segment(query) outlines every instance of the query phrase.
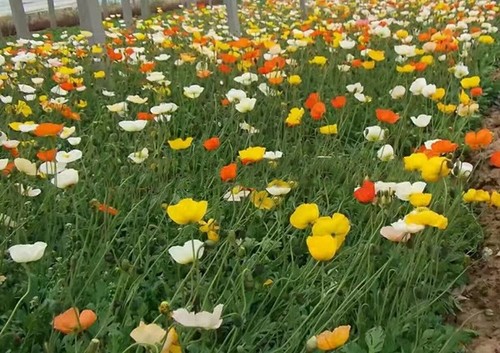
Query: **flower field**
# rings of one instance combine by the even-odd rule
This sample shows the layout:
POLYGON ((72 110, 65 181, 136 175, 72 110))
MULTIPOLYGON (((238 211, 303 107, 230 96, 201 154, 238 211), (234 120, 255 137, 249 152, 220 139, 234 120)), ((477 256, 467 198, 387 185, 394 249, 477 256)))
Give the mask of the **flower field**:
POLYGON ((89 45, 90 33, 70 30, 7 43, 1 50, 0 91, 0 226, 2 257, 0 264, 0 352, 163 352, 284 353, 333 350, 348 353, 395 353, 462 352, 472 333, 446 324, 444 317, 458 309, 453 289, 467 282, 466 269, 484 236, 476 218, 478 208, 500 207, 500 190, 472 189, 472 180, 479 164, 500 168, 500 150, 473 163, 470 157, 494 142, 494 133, 482 127, 482 114, 498 93, 490 76, 498 62, 498 5, 493 1, 317 1, 310 4, 308 17, 303 18, 298 2, 279 0, 265 2, 245 1, 239 6, 242 36, 230 36, 224 6, 196 7, 160 14, 127 30, 116 18, 104 22, 108 40, 105 46, 89 45))

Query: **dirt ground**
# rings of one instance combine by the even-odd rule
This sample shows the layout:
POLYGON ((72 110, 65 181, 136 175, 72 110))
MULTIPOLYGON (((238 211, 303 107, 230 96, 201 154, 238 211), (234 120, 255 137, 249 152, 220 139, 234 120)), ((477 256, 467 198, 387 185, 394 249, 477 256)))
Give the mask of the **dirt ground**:
MULTIPOLYGON (((457 315, 457 323, 465 328, 473 329, 479 335, 467 349, 468 353, 500 353, 500 209, 492 207, 485 207, 479 218, 481 223, 484 227, 486 237, 482 252, 482 259, 474 262, 470 270, 470 283, 460 292, 460 305, 462 310, 457 315)), ((492 168, 486 163, 475 172, 475 187, 487 190, 500 190, 500 168, 492 168)), ((488 158, 492 152, 500 150, 500 106, 493 106, 483 126, 495 132, 494 142, 484 151, 474 158, 488 158)))

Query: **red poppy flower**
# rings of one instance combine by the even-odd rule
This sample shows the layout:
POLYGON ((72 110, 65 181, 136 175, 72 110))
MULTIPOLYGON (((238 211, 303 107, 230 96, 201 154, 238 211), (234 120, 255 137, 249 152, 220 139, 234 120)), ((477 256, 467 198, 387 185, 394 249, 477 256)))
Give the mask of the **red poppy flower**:
POLYGON ((374 200, 376 195, 375 188, 375 184, 369 180, 365 180, 362 185, 362 186, 355 190, 354 193, 354 197, 361 203, 365 204, 370 203, 374 200))

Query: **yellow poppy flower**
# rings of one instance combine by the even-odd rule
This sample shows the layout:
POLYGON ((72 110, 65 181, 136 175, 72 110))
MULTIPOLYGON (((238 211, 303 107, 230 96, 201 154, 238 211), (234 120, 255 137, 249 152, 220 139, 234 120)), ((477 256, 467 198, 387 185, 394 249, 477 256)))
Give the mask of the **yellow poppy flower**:
POLYGON ((338 133, 337 124, 332 124, 334 125, 328 125, 320 127, 319 130, 321 134, 328 135, 336 134, 338 133))
POLYGON ((363 68, 367 70, 369 70, 374 69, 375 65, 375 61, 364 61, 362 64, 363 68))
POLYGON ((445 114, 453 114, 455 111, 457 107, 457 106, 452 104, 448 104, 438 103, 437 106, 438 110, 445 114))
POLYGON ((316 348, 320 350, 327 351, 333 350, 338 348, 344 345, 348 341, 350 333, 351 326, 347 325, 343 326, 336 327, 333 331, 325 331, 315 337, 316 344, 316 348))
POLYGON ((446 92, 444 88, 437 88, 434 94, 431 95, 431 99, 435 101, 439 101, 440 100, 444 97, 446 92))
POLYGON ((485 44, 493 44, 495 41, 493 37, 489 35, 480 35, 478 39, 479 42, 485 44))
POLYGON ((251 202, 255 205, 254 206, 260 209, 269 210, 273 209, 276 205, 275 201, 270 197, 268 195, 267 191, 255 191, 251 193, 250 198, 251 202))
POLYGON ((433 157, 429 159, 425 162, 421 168, 421 175, 425 182, 436 182, 449 174, 451 170, 448 166, 448 160, 443 157, 433 157))
POLYGON ((306 240, 307 247, 310 254, 315 260, 320 261, 328 261, 332 259, 342 244, 344 238, 338 237, 334 237, 330 235, 325 235, 321 236, 308 236, 306 240))
POLYGON ((483 190, 479 190, 473 189, 472 188, 467 190, 467 192, 463 194, 463 201, 467 203, 474 202, 489 202, 491 198, 489 193, 487 191, 483 190))
POLYGON ((326 64, 328 59, 326 57, 322 56, 316 56, 312 59, 308 61, 310 62, 308 63, 317 65, 322 66, 326 64))
POLYGON ((468 89, 472 88, 477 87, 480 85, 480 77, 478 76, 472 76, 474 77, 463 78, 460 82, 463 89, 468 89))
POLYGON ((414 193, 409 196, 409 201, 413 207, 427 207, 430 203, 432 199, 432 194, 428 193, 414 193))
POLYGON ((307 228, 311 224, 312 224, 318 219, 320 215, 319 213, 319 209, 317 205, 313 203, 309 204, 302 204, 297 207, 290 217, 290 222, 292 226, 298 229, 303 229, 307 228))
POLYGON ((344 238, 350 230, 350 222, 348 218, 344 215, 340 213, 334 213, 332 217, 319 217, 314 223, 312 230, 312 235, 315 236, 329 235, 333 235, 344 238))
POLYGON ((374 50, 369 50, 368 55, 372 60, 377 61, 383 61, 385 58, 385 53, 384 51, 374 50))
POLYGON ((257 162, 263 159, 266 149, 263 147, 250 147, 242 151, 241 149, 239 152, 239 157, 243 164, 248 164, 257 162))
POLYGON ((176 223, 180 225, 184 225, 190 223, 197 223, 201 221, 207 211, 208 203, 207 201, 195 201, 191 198, 181 199, 176 205, 169 205, 166 210, 169 217, 176 223))
POLYGON ((431 65, 434 61, 434 59, 432 55, 425 55, 421 57, 420 62, 424 63, 428 65, 431 65))
POLYGON ((403 158, 404 162, 404 169, 408 171, 411 171, 420 170, 425 163, 426 163, 428 159, 426 155, 423 153, 414 153, 409 156, 403 158))
POLYGON ((448 224, 448 220, 446 217, 426 208, 417 209, 405 217, 405 223, 410 224, 418 225, 435 227, 441 229, 446 229, 448 224))
POLYGON ((101 70, 93 73, 94 78, 98 79, 103 78, 106 76, 105 72, 101 70))
POLYGON ((290 127, 296 126, 301 124, 302 118, 303 117, 305 112, 304 108, 292 108, 289 113, 286 119, 285 120, 286 125, 290 127))
POLYGON ((396 68, 397 72, 402 73, 410 73, 414 71, 415 69, 415 67, 411 65, 407 64, 408 65, 400 66, 396 66, 396 68))
POLYGON ((291 75, 287 80, 290 85, 299 85, 302 81, 300 76, 298 75, 291 75))
POLYGON ((490 201, 491 205, 495 206, 496 207, 500 208, 500 193, 496 191, 494 191, 491 193, 491 197, 490 201))
POLYGON ((176 150, 181 150, 189 148, 191 146, 193 139, 192 137, 189 137, 185 139, 178 138, 174 140, 168 140, 168 143, 171 149, 176 150))

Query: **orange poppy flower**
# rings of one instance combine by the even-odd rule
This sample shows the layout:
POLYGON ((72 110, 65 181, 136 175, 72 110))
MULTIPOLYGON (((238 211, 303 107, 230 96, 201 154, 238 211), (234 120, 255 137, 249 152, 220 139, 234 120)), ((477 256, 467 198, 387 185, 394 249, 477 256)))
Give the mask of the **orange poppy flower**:
POLYGON ((228 65, 224 64, 220 64, 218 67, 218 69, 221 73, 228 74, 232 71, 232 68, 228 65))
POLYGON ((104 213, 109 214, 113 216, 116 216, 119 212, 116 208, 109 206, 105 204, 100 203, 96 203, 97 209, 99 211, 104 213))
POLYGON ((412 63, 412 65, 415 69, 417 71, 424 71, 426 69, 427 65, 426 63, 422 62, 415 62, 417 63, 412 63))
POLYGON ((355 59, 351 61, 351 63, 352 67, 357 68, 362 66, 363 61, 360 59, 355 59))
POLYGON ((243 54, 242 57, 245 60, 254 60, 258 59, 261 55, 261 51, 259 49, 255 49, 255 50, 250 51, 243 54))
POLYGON ((211 151, 218 149, 220 145, 220 141, 218 137, 213 137, 209 139, 208 139, 205 141, 204 141, 203 145, 206 150, 211 151))
POLYGON ((9 149, 9 151, 12 157, 16 158, 19 157, 19 150, 16 148, 13 148, 9 149))
POLYGON ((137 115, 137 119, 140 120, 153 120, 155 116, 154 114, 147 112, 138 112, 137 115))
POLYGON ((331 103, 332 107, 336 108, 334 109, 339 109, 343 108, 346 104, 347 101, 346 96, 337 96, 332 99, 330 103, 331 103))
POLYGON ((390 110, 386 109, 376 109, 376 116, 379 121, 384 122, 391 124, 395 123, 400 119, 399 115, 390 110))
POLYGON ((279 76, 275 77, 270 77, 269 80, 268 78, 269 84, 274 85, 278 85, 282 83, 284 79, 282 76, 279 76))
POLYGON ((251 41, 247 38, 242 37, 235 41, 232 41, 228 43, 230 46, 242 49, 246 48, 251 45, 251 41))
POLYGON ((316 92, 314 92, 309 95, 304 104, 307 109, 312 109, 315 104, 320 101, 320 98, 318 93, 316 92))
POLYGON ((209 70, 199 70, 198 72, 197 70, 196 76, 199 78, 207 78, 213 73, 209 70))
POLYGON ((228 165, 221 168, 220 173, 221 180, 225 182, 235 179, 237 174, 237 165, 236 163, 232 163, 228 165))
POLYGON ((224 53, 220 53, 219 56, 225 65, 226 64, 231 64, 236 62, 238 58, 235 56, 230 54, 224 53))
POLYGON ((229 99, 225 98, 221 100, 221 104, 224 106, 226 106, 230 105, 231 101, 230 103, 229 99))
POLYGON ((61 111, 61 113, 63 116, 64 117, 71 120, 79 121, 81 118, 79 113, 74 112, 68 107, 64 107, 61 111))
POLYGON ((465 144, 468 145, 471 149, 476 150, 483 148, 489 145, 493 140, 493 133, 488 129, 482 129, 477 132, 472 131, 467 133, 465 136, 465 144))
POLYGON ((49 149, 51 150, 39 151, 36 155, 39 160, 46 162, 53 161, 54 161, 57 153, 57 149, 49 149))
POLYGON ((470 90, 470 92, 472 97, 477 97, 482 95, 483 93, 483 91, 481 87, 475 87, 470 90))
POLYGON ((7 176, 13 172, 15 168, 15 163, 13 162, 9 162, 6 167, 2 170, 2 174, 5 176, 7 176))
POLYGON ((145 62, 141 64, 139 69, 142 73, 146 73, 152 71, 155 67, 155 62, 145 62))
POLYGON ((66 91, 71 91, 75 88, 73 84, 71 82, 65 81, 67 82, 64 82, 60 84, 59 83, 60 88, 66 91))
POLYGON ((497 151, 493 153, 490 158, 490 165, 494 166, 495 167, 500 168, 500 151, 497 151))
POLYGON ((42 123, 38 125, 34 131, 35 136, 42 137, 51 136, 55 136, 59 134, 63 129, 64 125, 62 124, 46 123, 42 123))
POLYGON ((458 147, 458 144, 452 142, 448 140, 441 140, 434 142, 431 146, 431 150, 436 153, 439 154, 453 153, 458 147))
POLYGON ((324 103, 320 101, 317 101, 312 108, 310 113, 313 120, 320 120, 326 112, 326 107, 324 103))
POLYGON ((72 307, 63 313, 56 316, 53 321, 53 328, 65 334, 69 334, 86 330, 94 324, 97 318, 96 314, 91 310, 83 310, 80 314, 78 308, 72 307))

